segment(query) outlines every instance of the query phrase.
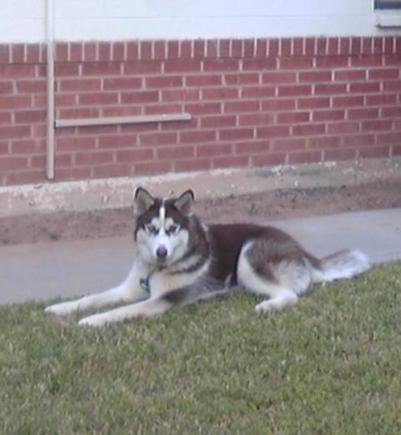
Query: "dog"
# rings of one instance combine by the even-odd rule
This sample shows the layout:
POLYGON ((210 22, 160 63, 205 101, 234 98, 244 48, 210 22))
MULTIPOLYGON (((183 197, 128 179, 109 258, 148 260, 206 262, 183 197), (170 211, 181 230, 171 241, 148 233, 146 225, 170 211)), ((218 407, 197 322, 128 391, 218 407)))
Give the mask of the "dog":
POLYGON ((128 276, 121 285, 99 294, 89 295, 77 300, 51 305, 44 311, 58 315, 66 315, 91 308, 100 308, 110 304, 123 303, 127 305, 83 318, 78 324, 85 326, 100 326, 137 317, 159 315, 174 307, 182 306, 213 297, 227 294, 238 286, 248 291, 267 298, 255 306, 257 313, 280 309, 295 304, 312 283, 323 282, 352 277, 369 269, 369 261, 362 252, 355 250, 344 250, 320 259, 307 252, 296 240, 286 233, 274 227, 249 224, 222 224, 204 225, 193 212, 194 193, 189 189, 176 198, 156 198, 140 186, 136 191, 134 201, 136 220, 134 231, 134 255, 133 264, 128 276))

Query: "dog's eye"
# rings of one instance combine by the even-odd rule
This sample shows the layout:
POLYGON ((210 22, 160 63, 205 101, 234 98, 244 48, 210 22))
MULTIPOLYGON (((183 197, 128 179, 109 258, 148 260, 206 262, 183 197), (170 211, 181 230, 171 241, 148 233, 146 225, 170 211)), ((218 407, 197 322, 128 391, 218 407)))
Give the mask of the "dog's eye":
POLYGON ((149 233, 157 235, 156 234, 158 233, 158 229, 153 225, 152 224, 148 224, 147 226, 146 224, 146 229, 149 233))
POLYGON ((174 234, 178 232, 179 231, 179 227, 180 226, 172 224, 174 225, 171 225, 167 231, 168 234, 174 234))

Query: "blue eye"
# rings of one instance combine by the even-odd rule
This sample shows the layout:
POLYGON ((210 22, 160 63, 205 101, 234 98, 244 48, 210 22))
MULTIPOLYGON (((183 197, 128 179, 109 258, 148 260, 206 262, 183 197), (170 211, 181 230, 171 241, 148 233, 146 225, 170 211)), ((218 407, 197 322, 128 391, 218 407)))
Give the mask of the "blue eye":
POLYGON ((147 226, 145 227, 148 232, 155 235, 160 231, 153 225, 151 224, 147 224, 149 225, 145 225, 147 226))

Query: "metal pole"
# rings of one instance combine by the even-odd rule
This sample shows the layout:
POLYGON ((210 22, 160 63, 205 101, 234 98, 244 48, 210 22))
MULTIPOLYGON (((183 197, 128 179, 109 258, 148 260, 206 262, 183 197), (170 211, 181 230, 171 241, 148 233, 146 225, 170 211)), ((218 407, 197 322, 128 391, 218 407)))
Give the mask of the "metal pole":
POLYGON ((54 0, 47 0, 46 5, 46 32, 47 54, 47 143, 46 166, 46 175, 49 180, 54 180, 54 166, 55 144, 55 127, 54 123, 55 113, 54 76, 54 0))

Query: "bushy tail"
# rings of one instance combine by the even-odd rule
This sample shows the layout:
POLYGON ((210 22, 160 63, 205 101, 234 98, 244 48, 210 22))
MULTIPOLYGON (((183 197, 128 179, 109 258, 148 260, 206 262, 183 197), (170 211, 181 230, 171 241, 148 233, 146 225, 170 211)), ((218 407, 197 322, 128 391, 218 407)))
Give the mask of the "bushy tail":
POLYGON ((350 278, 363 272, 370 268, 368 257, 363 253, 357 250, 344 250, 323 258, 318 261, 318 267, 313 268, 312 278, 314 282, 319 282, 332 281, 338 279, 350 278))

